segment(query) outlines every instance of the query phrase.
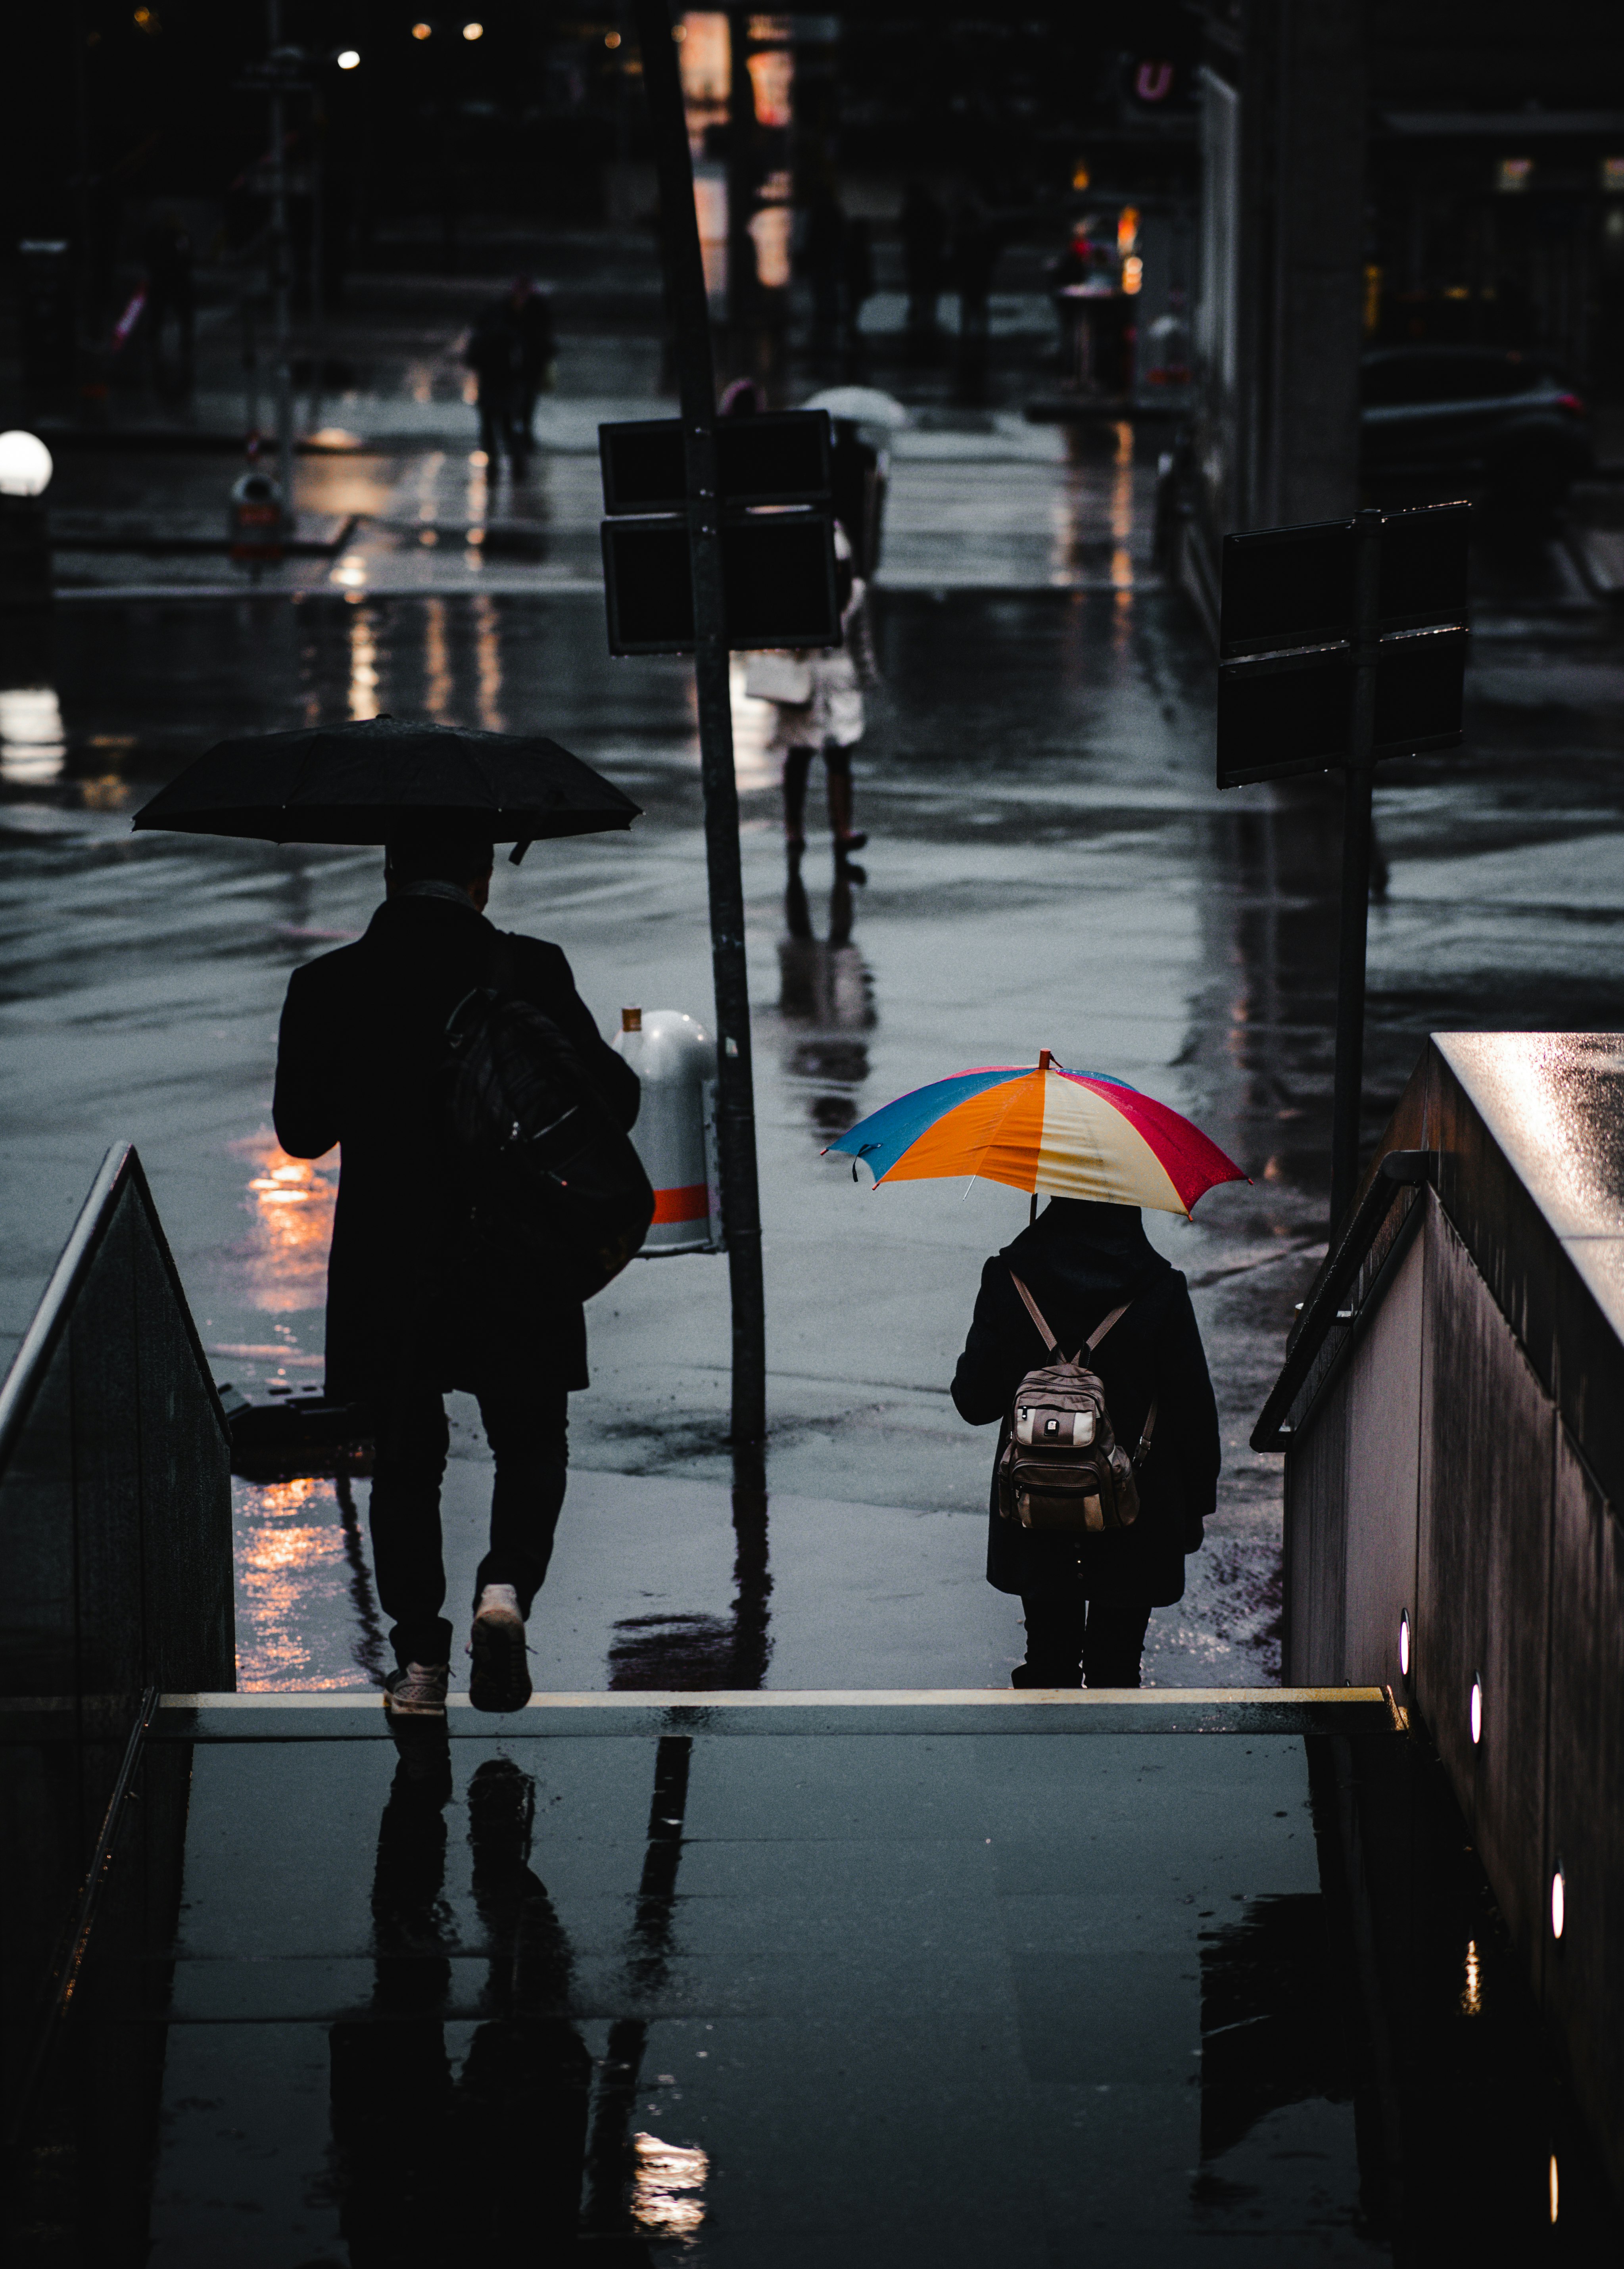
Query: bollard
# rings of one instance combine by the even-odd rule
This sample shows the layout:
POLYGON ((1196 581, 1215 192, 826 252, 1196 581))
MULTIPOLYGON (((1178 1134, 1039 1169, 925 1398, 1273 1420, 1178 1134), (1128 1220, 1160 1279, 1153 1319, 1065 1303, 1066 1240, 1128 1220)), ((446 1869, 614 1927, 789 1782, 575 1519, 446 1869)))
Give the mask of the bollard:
POLYGON ((283 498, 279 485, 268 475, 255 469, 240 477, 233 485, 228 519, 228 535, 233 561, 251 565, 274 565, 282 562, 284 536, 283 498))
POLYGON ((47 446, 30 432, 13 430, 0 434, 0 609, 30 609, 48 604, 53 595, 51 551, 48 508, 44 492, 52 477, 53 462, 47 446))
POLYGON ((634 1008, 622 1010, 622 1029, 613 1044, 642 1082, 642 1101, 631 1138, 655 1191, 656 1211, 639 1257, 725 1251, 715 1144, 716 1051, 714 1040, 698 1021, 678 1010, 646 1011, 634 1008))

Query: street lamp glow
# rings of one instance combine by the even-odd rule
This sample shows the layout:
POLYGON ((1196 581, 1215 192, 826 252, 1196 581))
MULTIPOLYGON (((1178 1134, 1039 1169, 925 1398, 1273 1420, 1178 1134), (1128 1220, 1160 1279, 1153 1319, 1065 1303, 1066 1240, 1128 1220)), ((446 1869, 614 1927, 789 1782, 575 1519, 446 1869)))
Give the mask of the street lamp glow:
POLYGON ((411 36, 416 40, 420 41, 428 40, 432 36, 432 26, 426 22, 419 21, 411 26, 411 36))
POLYGON ((54 466, 49 449, 36 435, 17 428, 0 433, 0 494, 32 498, 41 494, 51 480, 54 466))
POLYGON ((347 71, 352 70, 358 67, 361 60, 358 51, 351 48, 341 51, 336 58, 338 69, 347 71))
POLYGON ((469 41, 476 41, 483 36, 484 28, 482 23, 476 21, 466 23, 462 27, 462 37, 469 41))

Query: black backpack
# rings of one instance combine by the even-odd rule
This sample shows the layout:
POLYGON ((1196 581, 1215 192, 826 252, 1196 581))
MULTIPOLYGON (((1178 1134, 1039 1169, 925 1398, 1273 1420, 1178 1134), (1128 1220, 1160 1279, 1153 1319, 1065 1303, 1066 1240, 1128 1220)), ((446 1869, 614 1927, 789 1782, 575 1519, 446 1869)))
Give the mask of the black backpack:
POLYGON ((588 1299, 620 1272, 640 1248, 654 1214, 654 1192, 629 1136, 607 1108, 572 1043, 551 1018, 507 989, 506 955, 500 955, 496 986, 475 987, 457 1004, 447 1024, 448 1105, 453 1142, 470 1180, 472 1234, 486 1252, 545 1263, 544 1283, 572 1299, 588 1299))

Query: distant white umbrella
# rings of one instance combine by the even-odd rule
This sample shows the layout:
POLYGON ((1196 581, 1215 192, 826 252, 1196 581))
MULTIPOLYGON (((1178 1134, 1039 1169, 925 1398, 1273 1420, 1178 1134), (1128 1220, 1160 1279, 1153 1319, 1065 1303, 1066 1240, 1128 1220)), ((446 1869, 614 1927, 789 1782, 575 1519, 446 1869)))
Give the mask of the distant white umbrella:
POLYGON ((822 409, 836 418, 890 431, 908 427, 912 422, 912 414, 905 405, 881 389, 856 385, 840 385, 823 389, 808 398, 802 407, 811 410, 822 409))

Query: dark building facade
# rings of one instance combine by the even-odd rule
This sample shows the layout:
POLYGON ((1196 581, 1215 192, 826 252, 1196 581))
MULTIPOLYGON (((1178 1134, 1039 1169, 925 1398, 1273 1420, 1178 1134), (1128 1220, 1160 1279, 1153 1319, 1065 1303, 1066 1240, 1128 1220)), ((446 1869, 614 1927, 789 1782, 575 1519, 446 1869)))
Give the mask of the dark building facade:
POLYGON ((1624 50, 1614 11, 1588 0, 1560 0, 1539 11, 1498 4, 1461 12, 1425 0, 1212 0, 1203 14, 1201 270, 1193 333, 1197 376, 1185 580, 1207 616, 1214 610, 1216 546, 1224 531, 1342 515, 1359 500, 1359 355, 1370 344, 1478 344, 1514 348, 1546 360, 1594 400, 1624 398, 1624 50))

